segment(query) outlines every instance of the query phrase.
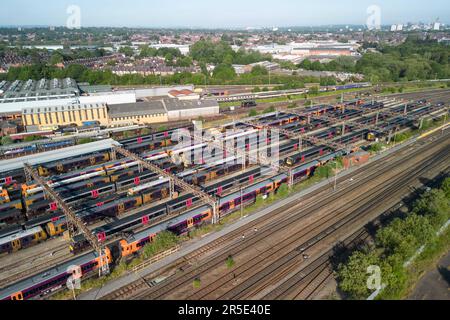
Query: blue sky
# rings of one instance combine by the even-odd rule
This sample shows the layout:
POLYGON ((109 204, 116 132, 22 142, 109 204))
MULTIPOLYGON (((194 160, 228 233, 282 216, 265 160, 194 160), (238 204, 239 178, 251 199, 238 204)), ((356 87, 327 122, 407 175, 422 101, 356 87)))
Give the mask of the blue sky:
POLYGON ((375 4, 381 8, 381 24, 387 24, 423 21, 430 22, 438 18, 443 22, 450 22, 450 6, 448 0, 321 0, 165 0, 12 0, 0 10, 0 25, 65 25, 68 17, 66 10, 69 5, 78 5, 81 9, 81 26, 132 26, 155 27, 209 27, 284 26, 301 26, 339 24, 365 24, 367 17, 366 11, 369 6, 375 4))

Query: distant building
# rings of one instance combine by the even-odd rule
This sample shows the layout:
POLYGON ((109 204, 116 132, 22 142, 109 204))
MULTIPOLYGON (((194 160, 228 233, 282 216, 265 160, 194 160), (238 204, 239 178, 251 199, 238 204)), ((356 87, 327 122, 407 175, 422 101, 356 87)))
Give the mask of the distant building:
POLYGON ((98 121, 102 125, 108 125, 109 123, 108 112, 106 103, 95 103, 93 104, 78 104, 54 106, 50 107, 26 108, 22 110, 22 121, 24 126, 27 127, 37 128, 40 130, 66 125, 74 124, 81 126, 86 122, 98 121))
POLYGON ((121 104, 108 107, 109 111, 110 123, 112 125, 141 124, 148 124, 189 119, 195 119, 201 116, 211 116, 219 114, 219 106, 216 100, 184 100, 165 98, 167 99, 153 100, 131 104, 121 104))
POLYGON ((219 108, 218 102, 214 100, 200 100, 194 101, 190 100, 186 101, 185 100, 169 99, 162 100, 164 107, 167 111, 169 121, 173 121, 187 119, 195 119, 201 116, 211 116, 218 115, 220 111, 219 108))
POLYGON ((250 73, 254 66, 259 66, 263 67, 269 71, 271 71, 276 70, 280 68, 280 66, 278 63, 267 61, 256 62, 258 63, 248 64, 250 65, 246 66, 246 71, 250 73))
POLYGON ((168 121, 167 113, 165 108, 161 101, 150 101, 146 102, 142 102, 125 104, 120 104, 109 107, 110 124, 113 125, 142 124, 148 124, 166 122, 168 121))
POLYGON ((236 74, 241 75, 239 74, 243 74, 247 72, 246 70, 246 66, 244 65, 232 65, 232 66, 234 69, 236 74))
POLYGON ((149 47, 157 49, 164 48, 171 48, 180 50, 181 54, 186 55, 188 55, 190 51, 190 46, 188 45, 169 44, 165 44, 161 43, 163 44, 153 44, 149 46, 149 47))
POLYGON ((173 90, 169 91, 168 96, 171 98, 175 98, 181 100, 198 100, 200 97, 200 95, 190 90, 184 89, 186 90, 173 90))

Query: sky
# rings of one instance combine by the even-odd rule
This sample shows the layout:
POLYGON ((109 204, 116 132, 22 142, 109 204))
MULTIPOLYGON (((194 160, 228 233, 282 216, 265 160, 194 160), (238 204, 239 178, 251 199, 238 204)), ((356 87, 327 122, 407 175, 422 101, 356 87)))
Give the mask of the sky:
POLYGON ((367 8, 372 5, 380 6, 381 25, 411 22, 431 22, 438 18, 445 23, 450 23, 450 5, 448 0, 262 0, 12 0, 0 10, 0 25, 27 26, 25 25, 65 26, 70 14, 67 13, 67 8, 72 5, 77 5, 80 9, 81 26, 88 27, 94 26, 131 27, 165 27, 170 28, 181 27, 228 28, 257 27, 310 26, 340 24, 365 24, 368 17, 367 8))

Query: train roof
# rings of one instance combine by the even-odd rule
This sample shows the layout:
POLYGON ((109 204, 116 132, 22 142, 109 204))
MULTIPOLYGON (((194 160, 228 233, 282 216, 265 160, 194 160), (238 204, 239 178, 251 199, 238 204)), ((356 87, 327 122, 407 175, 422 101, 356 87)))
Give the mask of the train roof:
POLYGON ((15 200, 1 204, 0 205, 0 212, 9 208, 12 204, 16 204, 21 202, 21 200, 15 200))
MULTIPOLYGON (((243 189, 243 195, 245 195, 261 188, 267 185, 269 181, 265 180, 261 182, 260 182, 243 189)), ((232 194, 225 196, 219 200, 219 205, 221 205, 231 201, 235 199, 236 197, 236 193, 232 193, 232 194)))
POLYGON ((0 172, 5 172, 17 169, 23 168, 25 162, 31 165, 35 165, 62 160, 68 158, 110 149, 114 146, 120 146, 119 143, 112 139, 103 140, 85 144, 67 147, 63 151, 59 150, 54 150, 26 156, 10 159, 0 160, 0 172))
POLYGON ((168 229, 170 227, 188 219, 196 216, 201 214, 211 208, 206 205, 194 209, 186 213, 164 222, 137 233, 127 238, 127 241, 130 242, 138 240, 146 237, 151 234, 155 234, 168 229))
POLYGON ((18 233, 12 234, 2 238, 0 238, 0 246, 12 241, 18 239, 40 232, 43 230, 42 227, 37 226, 30 229, 19 231, 18 233))
POLYGON ((345 152, 343 151, 338 151, 322 157, 318 159, 320 160, 318 161, 325 162, 345 154, 345 152))
POLYGON ((16 224, 17 225, 9 225, 4 228, 3 227, 0 231, 0 239, 7 236, 14 234, 21 231, 22 229, 22 227, 21 226, 16 224))
POLYGON ((20 292, 35 285, 39 284, 56 276, 62 274, 67 273, 68 267, 75 265, 80 266, 94 260, 98 255, 94 252, 89 253, 47 270, 36 275, 23 280, 1 290, 0 291, 0 300, 8 297, 15 293, 20 292))
POLYGON ((20 214, 20 216, 22 212, 21 210, 14 208, 10 208, 12 209, 0 210, 0 217, 7 217, 11 215, 12 214, 20 214))
POLYGON ((308 162, 308 163, 295 168, 294 168, 292 172, 295 174, 296 173, 304 171, 311 168, 311 167, 316 166, 319 164, 319 161, 315 160, 314 161, 308 162))

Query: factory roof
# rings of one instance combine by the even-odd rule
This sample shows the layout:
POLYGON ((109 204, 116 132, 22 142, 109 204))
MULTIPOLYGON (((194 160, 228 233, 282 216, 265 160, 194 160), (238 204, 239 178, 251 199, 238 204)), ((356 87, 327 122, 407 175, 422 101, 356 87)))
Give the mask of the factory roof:
POLYGON ((143 115, 164 114, 168 112, 173 111, 218 107, 217 101, 213 100, 198 100, 192 101, 192 100, 162 99, 157 100, 150 100, 145 102, 129 103, 113 105, 109 105, 109 114, 112 118, 143 115))
POLYGON ((81 110, 100 109, 106 106, 106 104, 105 103, 101 103, 81 104, 76 103, 72 104, 64 104, 45 107, 36 107, 26 108, 22 109, 23 114, 32 114, 45 113, 63 111, 76 111, 81 110))
POLYGON ((150 101, 142 102, 111 105, 109 107, 109 115, 113 118, 131 116, 147 115, 162 114, 167 113, 161 101, 161 100, 154 100, 150 101))
POLYGON ((110 149, 114 146, 120 145, 118 142, 112 139, 107 139, 90 143, 68 147, 61 150, 61 149, 44 152, 11 159, 0 160, 0 172, 6 172, 23 168, 24 163, 29 163, 30 165, 34 165, 56 161, 62 160, 68 158, 110 149))
POLYGON ((3 93, 0 97, 0 103, 21 102, 31 100, 37 100, 48 99, 48 97, 57 96, 75 96, 79 94, 79 90, 75 80, 68 78, 64 79, 42 79, 38 81, 30 79, 31 80, 23 81, 17 80, 13 82, 4 81, 0 82, 0 89, 3 93))

